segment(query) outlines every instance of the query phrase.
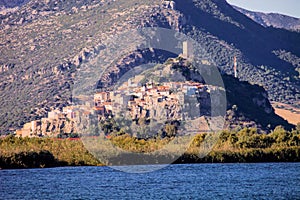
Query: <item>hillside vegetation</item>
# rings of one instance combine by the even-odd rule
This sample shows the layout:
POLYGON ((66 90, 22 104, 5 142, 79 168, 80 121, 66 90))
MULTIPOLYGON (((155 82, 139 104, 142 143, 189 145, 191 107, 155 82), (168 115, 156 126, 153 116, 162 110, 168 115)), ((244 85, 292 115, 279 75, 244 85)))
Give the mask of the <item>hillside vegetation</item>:
MULTIPOLYGON (((212 151, 206 157, 199 157, 201 154, 201 146, 207 137, 209 137, 208 133, 202 133, 195 136, 186 153, 178 158, 174 163, 190 163, 195 162, 199 163, 206 162, 294 162, 300 162, 300 125, 298 130, 286 131, 283 127, 277 126, 271 134, 258 134, 257 129, 245 129, 234 131, 224 131, 220 133, 220 136, 212 151)), ((88 165, 100 165, 100 162, 87 151, 80 140, 70 140, 66 139, 62 140, 45 138, 18 138, 10 136, 5 138, 0 139, 0 168, 20 168, 65 166, 69 165, 73 166, 88 165)), ((145 157, 147 158, 147 153, 160 149, 174 139, 172 138, 153 138, 148 140, 135 138, 126 134, 124 135, 114 136, 107 140, 122 149, 129 152, 145 152, 144 157, 136 158, 135 163, 141 162, 141 164, 145 164, 145 157)), ((165 151, 151 159, 162 161, 165 158, 172 156, 172 153, 165 151)), ((127 155, 126 154, 111 155, 112 160, 121 161, 127 155)))

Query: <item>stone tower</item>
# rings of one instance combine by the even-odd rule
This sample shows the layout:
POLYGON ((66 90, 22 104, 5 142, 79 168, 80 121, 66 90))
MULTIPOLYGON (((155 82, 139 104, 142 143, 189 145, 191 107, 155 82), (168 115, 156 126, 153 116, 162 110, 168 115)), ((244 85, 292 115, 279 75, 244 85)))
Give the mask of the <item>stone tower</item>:
POLYGON ((194 57, 193 46, 192 42, 190 41, 184 41, 183 44, 183 55, 182 53, 183 58, 188 59, 192 59, 194 57))

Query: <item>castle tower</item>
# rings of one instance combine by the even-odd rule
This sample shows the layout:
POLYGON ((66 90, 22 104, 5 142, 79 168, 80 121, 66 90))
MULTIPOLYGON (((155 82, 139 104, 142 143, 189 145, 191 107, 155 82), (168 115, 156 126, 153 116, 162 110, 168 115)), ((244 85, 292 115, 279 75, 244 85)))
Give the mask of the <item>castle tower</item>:
POLYGON ((188 41, 184 41, 183 44, 183 55, 182 53, 183 58, 188 59, 189 59, 193 58, 194 54, 193 56, 194 52, 193 51, 193 46, 192 42, 188 41))
POLYGON ((235 55, 234 58, 234 77, 237 78, 237 60, 235 55))

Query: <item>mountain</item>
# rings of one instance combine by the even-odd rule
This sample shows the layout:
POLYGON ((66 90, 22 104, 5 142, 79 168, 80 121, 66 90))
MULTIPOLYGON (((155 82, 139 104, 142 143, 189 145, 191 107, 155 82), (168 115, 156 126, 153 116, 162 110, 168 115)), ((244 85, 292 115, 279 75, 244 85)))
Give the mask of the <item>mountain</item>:
POLYGON ((274 13, 269 13, 255 12, 251 11, 235 6, 233 6, 234 8, 248 17, 254 21, 260 24, 265 27, 269 27, 271 26, 277 28, 281 28, 293 31, 300 31, 300 20, 299 18, 291 17, 286 15, 274 13))
MULTIPOLYGON (((43 117, 51 110, 55 108, 60 108, 71 103, 72 86, 78 72, 83 64, 100 55, 104 47, 102 42, 113 35, 142 27, 160 27, 177 30, 191 37, 203 46, 209 58, 224 74, 233 75, 233 57, 236 56, 238 61, 238 79, 251 85, 258 84, 265 90, 269 100, 292 104, 299 107, 300 91, 299 75, 300 69, 299 59, 300 55, 300 33, 269 27, 263 27, 236 10, 224 0, 188 0, 164 1, 158 0, 148 1, 106 0, 51 0, 45 1, 31 0, 14 12, 0 15, 0 80, 0 120, 1 134, 11 129, 16 129, 26 122, 43 117)), ((136 53, 131 59, 140 58, 145 55, 136 53)), ((118 70, 120 65, 115 66, 118 70)))

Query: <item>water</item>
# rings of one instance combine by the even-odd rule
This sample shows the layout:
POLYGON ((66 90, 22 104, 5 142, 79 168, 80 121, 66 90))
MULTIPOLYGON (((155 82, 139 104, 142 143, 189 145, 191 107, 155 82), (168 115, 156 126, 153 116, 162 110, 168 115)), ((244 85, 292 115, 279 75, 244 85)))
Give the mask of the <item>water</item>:
POLYGON ((74 167, 41 169, 11 170, 0 170, 0 199, 111 199, 215 199, 300 199, 300 163, 263 163, 259 164, 199 164, 171 165, 156 172, 135 174, 126 173, 107 167, 74 167))

